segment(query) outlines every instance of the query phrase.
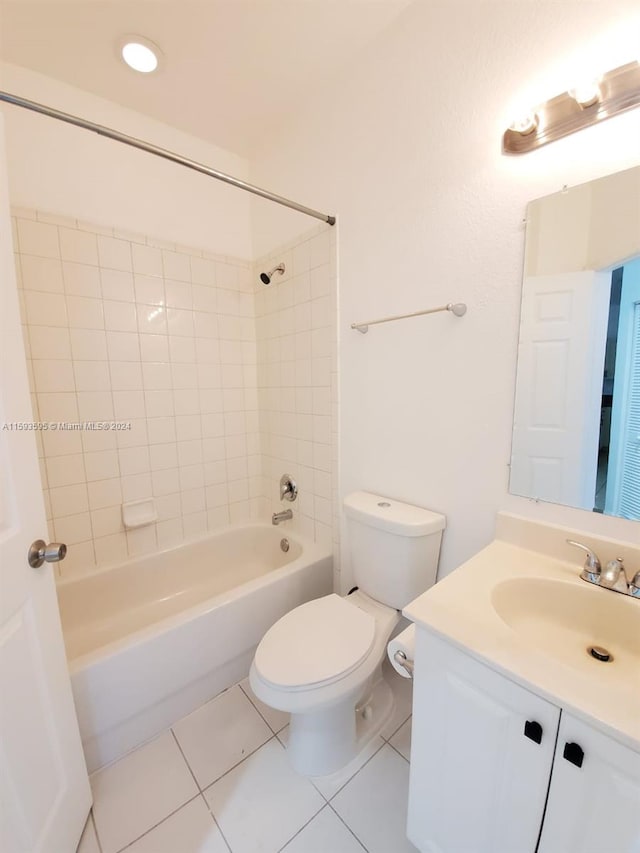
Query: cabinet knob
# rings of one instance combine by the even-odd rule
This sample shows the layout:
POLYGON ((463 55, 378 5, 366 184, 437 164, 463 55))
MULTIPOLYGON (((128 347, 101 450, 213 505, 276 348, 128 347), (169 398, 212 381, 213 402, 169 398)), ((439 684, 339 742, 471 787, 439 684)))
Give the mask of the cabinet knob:
POLYGON ((542 741, 543 729, 541 724, 536 721, 526 720, 524 728, 524 735, 539 745, 542 741))
POLYGON ((566 742, 564 746, 563 754, 563 758, 576 766, 580 768, 582 765, 584 757, 584 751, 577 743, 571 742, 572 743, 566 742))

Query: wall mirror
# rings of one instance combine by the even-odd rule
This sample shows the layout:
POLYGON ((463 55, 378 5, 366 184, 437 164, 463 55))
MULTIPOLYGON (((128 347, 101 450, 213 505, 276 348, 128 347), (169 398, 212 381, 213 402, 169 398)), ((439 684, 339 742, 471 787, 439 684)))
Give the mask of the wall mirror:
POLYGON ((640 521, 640 166, 530 202, 528 208, 510 481, 512 494, 640 521))

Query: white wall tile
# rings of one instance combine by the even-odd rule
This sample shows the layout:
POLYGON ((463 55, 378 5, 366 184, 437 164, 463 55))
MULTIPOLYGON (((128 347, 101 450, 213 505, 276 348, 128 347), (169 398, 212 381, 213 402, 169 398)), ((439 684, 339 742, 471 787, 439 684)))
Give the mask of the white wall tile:
POLYGON ((46 460, 46 468, 48 484, 52 488, 68 485, 80 484, 86 481, 85 471, 82 454, 73 454, 60 456, 51 457, 46 460))
POLYGON ((52 488, 49 491, 52 510, 54 518, 86 512, 89 508, 87 486, 83 483, 79 484, 69 485, 52 488))
MULTIPOLYGON (((190 310, 194 307, 194 303, 192 291, 192 287, 188 279, 184 281, 169 279, 165 279, 165 291, 166 303, 168 307, 172 307, 190 310)), ((206 288, 207 292, 212 292, 212 288, 206 288)))
POLYGON ((107 361, 74 361, 74 369, 76 390, 80 392, 85 391, 103 391, 110 390, 111 386, 109 367, 107 361))
POLYGON ((134 283, 133 276, 130 272, 103 268, 100 270, 101 288, 102 299, 129 302, 134 302, 135 298, 134 283))
POLYGON ((92 511, 107 507, 119 506, 122 502, 122 492, 119 478, 113 478, 111 479, 88 483, 87 487, 89 507, 92 511))
POLYGON ((163 306, 159 306, 138 304, 137 308, 138 324, 138 328, 141 334, 167 334, 166 310, 163 306))
POLYGON ((89 264, 97 266, 98 260, 97 239, 95 234, 82 231, 76 228, 68 228, 62 227, 58 229, 60 245, 60 253, 63 260, 84 264, 89 264))
POLYGON ((156 306, 165 304, 165 296, 164 283, 163 279, 153 276, 141 275, 137 274, 134 276, 135 298, 137 303, 156 306))
POLYGON ((105 332, 97 330, 79 329, 70 329, 68 333, 70 339, 72 356, 74 360, 79 360, 86 361, 91 360, 106 361, 108 356, 107 349, 107 341, 105 332))
POLYGON ((129 332, 107 332, 106 339, 109 359, 112 361, 135 361, 140 359, 140 347, 138 334, 129 332))
MULTIPOLYGON (((158 549, 267 511, 263 496, 256 340, 264 360, 266 340, 255 333, 257 328, 278 336, 270 340, 270 378, 291 383, 282 399, 283 413, 296 414, 295 381, 312 377, 310 274, 301 274, 298 289, 290 275, 293 256, 288 254, 287 288, 269 294, 257 290, 250 264, 204 256, 197 250, 178 250, 160 241, 58 217, 30 215, 18 224, 17 244, 28 342, 35 358, 30 375, 37 393, 33 403, 39 416, 54 421, 120 421, 131 424, 131 429, 51 432, 40 437, 41 452, 45 455, 43 480, 51 489, 51 513, 74 544, 75 556, 66 567, 66 575, 158 549), (154 496, 160 521, 144 533, 122 530, 121 502, 154 496), (296 344, 307 360, 306 374, 296 374, 296 344), (267 318, 254 309, 254 290, 261 306, 274 312, 267 318), (295 339, 296 323, 307 336, 305 342, 295 339), (294 307, 301 294, 306 304, 295 313, 294 307)), ((325 423, 305 427, 309 440, 309 464, 313 463, 313 444, 326 440, 325 423)), ((273 448, 296 456, 295 429, 291 435, 273 435, 273 448)), ((306 415, 329 416, 323 407, 314 408, 309 390, 306 415)), ((273 421, 275 427, 291 432, 288 420, 273 421)), ((274 469, 279 474, 287 455, 280 455, 274 469)), ((328 295, 316 290, 316 299, 328 295)), ((315 358, 329 357, 322 350, 315 358)))
POLYGON ((104 236, 98 236, 97 242, 99 262, 101 267, 108 270, 131 271, 132 265, 131 244, 127 241, 104 236))
POLYGON ((86 452, 84 455, 86 474, 86 478, 89 482, 109 479, 118 477, 120 473, 118 465, 118 458, 116 450, 107 450, 96 452, 86 452))
POLYGON ((77 393, 79 417, 82 421, 91 422, 99 422, 114 420, 113 400, 110 392, 103 391, 85 391, 77 393))
POLYGON ((36 392, 73 392, 75 388, 72 362, 67 360, 43 360, 37 359, 32 362, 33 374, 36 392))
POLYGON ((100 271, 97 267, 84 264, 65 261, 63 264, 63 269, 64 289, 67 294, 97 298, 101 297, 100 276, 100 271))
POLYGON ((40 326, 33 329, 29 335, 30 347, 30 354, 33 359, 65 359, 70 360, 72 356, 69 330, 61 327, 52 327, 40 326))
POLYGON ((26 290, 32 290, 42 292, 63 293, 64 287, 61 262, 57 259, 27 255, 20 256, 21 279, 22 287, 26 290))
POLYGON ((162 255, 159 249, 141 245, 135 244, 132 247, 133 269, 136 274, 156 276, 162 277, 163 273, 162 259, 162 255))
POLYGON ((24 291, 24 298, 26 319, 29 326, 67 326, 67 307, 65 298, 62 294, 46 293, 31 291, 24 291))
POLYGON ((17 224, 20 253, 49 258, 60 258, 60 250, 57 227, 50 225, 27 220, 19 219, 17 224))
POLYGON ((172 251, 162 250, 163 272, 165 279, 173 279, 184 282, 190 282, 191 278, 190 259, 189 255, 172 251))
POLYGON ((109 331, 127 332, 132 333, 137 331, 138 325, 137 320, 136 307, 133 303, 105 300, 103 304, 104 308, 104 314, 105 328, 109 331))
POLYGON ((114 391, 137 390, 142 390, 143 386, 141 365, 139 361, 112 361, 109 368, 111 379, 111 386, 114 391))
POLYGON ((73 328, 86 329, 104 329, 104 318, 102 301, 98 299, 75 296, 66 296, 66 302, 69 322, 69 326, 73 328))

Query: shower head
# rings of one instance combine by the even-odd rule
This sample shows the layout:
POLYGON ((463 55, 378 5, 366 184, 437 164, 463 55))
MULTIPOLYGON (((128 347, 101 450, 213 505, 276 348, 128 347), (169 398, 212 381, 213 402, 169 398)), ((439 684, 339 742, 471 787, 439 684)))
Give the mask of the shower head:
POLYGON ((260 279, 263 284, 270 285, 272 277, 276 272, 282 275, 285 271, 285 263, 281 263, 268 272, 264 272, 260 273, 260 279))

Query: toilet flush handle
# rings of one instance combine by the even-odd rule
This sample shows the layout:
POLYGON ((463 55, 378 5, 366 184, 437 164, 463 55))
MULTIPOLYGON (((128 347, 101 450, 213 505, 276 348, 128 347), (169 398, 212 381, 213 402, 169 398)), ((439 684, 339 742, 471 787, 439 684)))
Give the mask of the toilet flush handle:
POLYGON ((401 650, 397 650, 394 655, 394 660, 402 667, 408 672, 410 678, 413 678, 414 668, 414 661, 408 659, 405 653, 401 650))

